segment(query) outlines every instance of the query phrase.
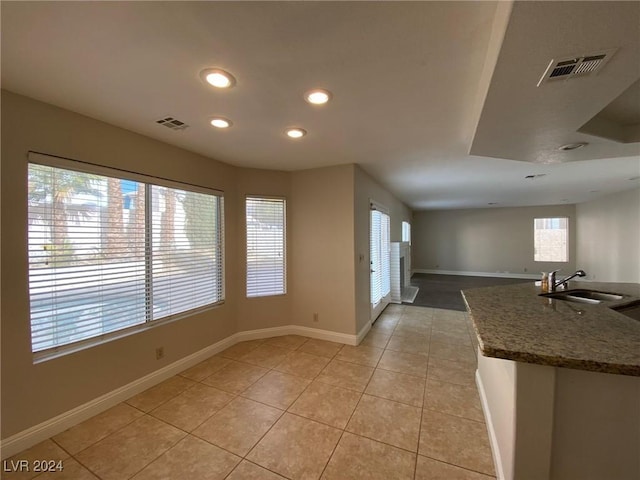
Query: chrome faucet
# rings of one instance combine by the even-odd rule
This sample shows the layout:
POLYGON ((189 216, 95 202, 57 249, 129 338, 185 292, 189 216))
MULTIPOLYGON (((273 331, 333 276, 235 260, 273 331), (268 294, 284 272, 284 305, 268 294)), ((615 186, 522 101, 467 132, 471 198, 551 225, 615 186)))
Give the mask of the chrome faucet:
POLYGON ((576 277, 583 277, 587 274, 582 270, 578 270, 573 274, 563 279, 556 282, 555 275, 559 270, 557 270, 550 273, 549 278, 549 285, 551 291, 555 291, 558 287, 566 288, 568 282, 572 279, 576 277))

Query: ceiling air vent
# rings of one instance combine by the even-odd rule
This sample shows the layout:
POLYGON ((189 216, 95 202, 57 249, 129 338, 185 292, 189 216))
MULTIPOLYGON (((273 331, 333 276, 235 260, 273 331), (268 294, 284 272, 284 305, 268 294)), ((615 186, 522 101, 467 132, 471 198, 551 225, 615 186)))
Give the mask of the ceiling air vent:
POLYGON ((156 123, 167 127, 173 130, 184 130, 190 126, 183 122, 172 117, 166 117, 156 121, 156 123))
POLYGON ((539 86, 547 82, 559 80, 567 80, 579 76, 585 76, 593 74, 597 72, 608 62, 617 49, 609 49, 594 54, 561 59, 561 60, 552 59, 537 85, 539 86))

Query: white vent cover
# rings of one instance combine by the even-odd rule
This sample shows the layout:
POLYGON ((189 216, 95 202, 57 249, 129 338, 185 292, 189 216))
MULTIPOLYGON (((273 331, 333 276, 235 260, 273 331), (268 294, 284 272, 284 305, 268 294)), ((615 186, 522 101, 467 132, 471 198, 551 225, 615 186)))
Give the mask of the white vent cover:
POLYGON ((611 58, 617 49, 604 50, 594 54, 561 59, 561 60, 552 59, 537 85, 538 87, 547 82, 562 80, 567 80, 575 77, 591 75, 599 71, 611 58))
POLYGON ((156 121, 156 123, 165 126, 174 130, 184 130, 190 126, 185 123, 172 117, 166 117, 156 121))

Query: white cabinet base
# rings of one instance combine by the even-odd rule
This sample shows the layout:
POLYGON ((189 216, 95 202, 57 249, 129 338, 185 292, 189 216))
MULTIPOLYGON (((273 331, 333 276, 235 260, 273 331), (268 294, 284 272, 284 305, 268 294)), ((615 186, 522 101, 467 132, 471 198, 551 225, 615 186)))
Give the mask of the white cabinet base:
POLYGON ((479 354, 476 377, 490 437, 498 478, 510 480, 562 480, 566 479, 597 480, 608 478, 619 480, 637 480, 640 476, 640 377, 625 376, 530 364, 486 357, 479 354))

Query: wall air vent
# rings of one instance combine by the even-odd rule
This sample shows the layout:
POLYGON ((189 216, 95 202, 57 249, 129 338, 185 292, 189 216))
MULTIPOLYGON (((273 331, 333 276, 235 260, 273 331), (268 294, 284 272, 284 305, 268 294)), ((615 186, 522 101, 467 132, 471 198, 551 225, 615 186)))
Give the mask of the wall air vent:
POLYGON ((610 59, 617 49, 604 50, 594 54, 561 59, 561 60, 552 59, 537 85, 538 87, 547 82, 562 80, 566 80, 580 76, 585 76, 594 74, 600 70, 610 59))
POLYGON ((173 130, 184 130, 190 126, 183 122, 172 117, 166 117, 156 121, 156 123, 164 126, 169 128, 173 130))

